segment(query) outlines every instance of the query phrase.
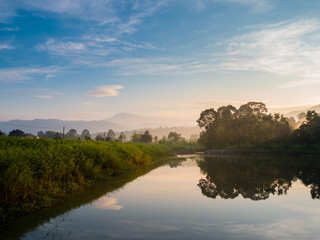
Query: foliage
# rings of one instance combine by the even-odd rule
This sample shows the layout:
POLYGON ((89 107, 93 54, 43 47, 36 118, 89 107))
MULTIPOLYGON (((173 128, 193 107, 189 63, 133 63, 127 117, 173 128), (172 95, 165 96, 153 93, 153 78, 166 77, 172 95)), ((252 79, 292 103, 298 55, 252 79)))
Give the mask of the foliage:
POLYGON ((6 136, 6 134, 4 132, 0 131, 0 138, 2 136, 6 136))
POLYGON ((81 134, 81 139, 84 140, 91 140, 91 138, 90 133, 88 129, 84 129, 81 134))
POLYGON ((62 139, 63 137, 62 135, 64 134, 57 132, 53 131, 49 131, 43 132, 44 131, 39 131, 37 135, 41 138, 54 139, 62 139))
POLYGON ((219 107, 216 112, 213 108, 203 111, 200 115, 200 117, 197 121, 199 126, 206 128, 200 135, 199 143, 207 148, 221 148, 233 146, 252 145, 260 144, 265 142, 288 138, 291 131, 287 119, 277 114, 272 115, 267 113, 267 109, 265 104, 260 102, 249 102, 246 104, 241 105, 238 109, 231 105, 219 107))
POLYGON ((170 132, 168 135, 168 140, 171 141, 171 142, 176 144, 181 143, 186 140, 180 136, 182 135, 180 134, 179 134, 176 132, 170 132))
POLYGON ((171 150, 164 146, 156 145, 113 142, 69 140, 31 139, 8 137, 0 137, 0 221, 8 217, 16 214, 28 212, 41 207, 52 206, 69 192, 94 181, 136 169, 142 166, 150 164, 153 158, 167 156, 171 150))
POLYGON ((147 143, 151 143, 153 138, 152 135, 151 135, 149 130, 145 130, 144 133, 140 133, 134 132, 132 136, 131 137, 131 141, 134 142, 147 143))
POLYGON ((127 138, 124 132, 120 132, 120 134, 118 140, 122 142, 125 142, 127 138))
POLYGON ((106 141, 114 141, 115 140, 115 136, 116 136, 114 131, 111 129, 110 128, 107 134, 106 141))
POLYGON ((77 129, 70 129, 66 134, 66 139, 78 139, 78 134, 76 130, 77 129))
POLYGON ((25 134, 22 130, 16 129, 14 130, 13 130, 10 132, 9 132, 8 136, 13 137, 24 137, 25 135, 25 134))
POLYGON ((300 144, 309 146, 312 145, 320 144, 320 115, 314 111, 308 111, 306 115, 305 114, 305 119, 304 124, 300 125, 299 129, 296 129, 293 134, 293 138, 294 142, 300 144))
POLYGON ((145 131, 142 135, 141 133, 140 140, 142 143, 148 143, 152 142, 153 137, 151 136, 153 135, 151 135, 149 130, 145 130, 145 131))

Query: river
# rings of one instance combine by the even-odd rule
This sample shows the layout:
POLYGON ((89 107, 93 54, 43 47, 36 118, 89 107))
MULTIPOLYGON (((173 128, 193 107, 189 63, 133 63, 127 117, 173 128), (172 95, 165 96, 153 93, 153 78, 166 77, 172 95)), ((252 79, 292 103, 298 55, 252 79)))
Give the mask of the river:
POLYGON ((266 157, 222 157, 208 158, 198 155, 189 155, 169 163, 152 171, 125 184, 122 180, 115 180, 113 188, 107 189, 109 185, 102 184, 76 193, 62 205, 49 209, 45 209, 18 219, 7 226, 5 232, 0 233, 0 239, 21 239, 25 240, 34 239, 71 239, 75 240, 92 239, 239 239, 319 239, 320 233, 320 205, 319 196, 320 174, 320 160, 312 158, 266 157))

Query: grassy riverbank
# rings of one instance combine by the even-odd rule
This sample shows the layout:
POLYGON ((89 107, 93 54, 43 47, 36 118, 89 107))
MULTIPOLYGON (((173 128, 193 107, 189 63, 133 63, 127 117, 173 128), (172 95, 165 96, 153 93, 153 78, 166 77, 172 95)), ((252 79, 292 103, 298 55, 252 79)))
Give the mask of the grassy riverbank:
POLYGON ((114 175, 118 175, 151 164, 154 160, 170 155, 171 151, 168 147, 159 145, 147 144, 139 144, 115 142, 86 141, 70 140, 26 139, 6 137, 0 137, 0 222, 17 215, 26 213, 42 207, 49 207, 60 201, 70 192, 74 191, 82 186, 89 185, 95 182, 100 181, 114 175))

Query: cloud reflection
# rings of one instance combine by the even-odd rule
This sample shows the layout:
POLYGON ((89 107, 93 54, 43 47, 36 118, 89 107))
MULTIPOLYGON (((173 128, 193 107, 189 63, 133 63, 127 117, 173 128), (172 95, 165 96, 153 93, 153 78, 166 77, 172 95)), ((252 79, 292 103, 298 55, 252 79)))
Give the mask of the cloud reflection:
POLYGON ((119 210, 123 208, 121 205, 116 205, 118 204, 118 200, 115 198, 103 197, 93 203, 93 206, 98 209, 111 210, 119 210))

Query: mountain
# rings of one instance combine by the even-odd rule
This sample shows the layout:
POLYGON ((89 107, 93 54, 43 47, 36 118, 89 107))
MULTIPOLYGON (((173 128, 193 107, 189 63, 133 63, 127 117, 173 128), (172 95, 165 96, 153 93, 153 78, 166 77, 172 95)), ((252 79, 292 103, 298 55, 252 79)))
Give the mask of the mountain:
POLYGON ((81 133, 84 129, 88 129, 91 132, 106 132, 110 129, 113 129, 117 131, 126 130, 126 127, 116 123, 110 122, 105 120, 95 121, 67 121, 55 119, 36 119, 32 120, 12 120, 5 122, 0 122, 0 130, 7 133, 15 129, 19 129, 27 133, 37 134, 40 131, 51 131, 62 132, 64 126, 66 132, 73 128, 77 130, 78 133, 81 133))
POLYGON ((185 126, 189 125, 194 122, 195 123, 190 125, 196 126, 195 121, 196 120, 182 120, 171 118, 161 118, 149 117, 128 113, 119 113, 112 117, 107 119, 108 121, 120 124, 132 130, 134 129, 147 128, 157 128, 161 126, 164 127, 185 126))
POLYGON ((23 120, 12 120, 5 122, 0 122, 0 130, 8 134, 11 131, 15 129, 19 129, 27 133, 37 134, 40 131, 51 131, 62 132, 64 126, 66 132, 73 128, 77 130, 78 133, 81 133, 84 129, 88 129, 92 133, 102 132, 106 132, 110 129, 113 129, 115 131, 131 131, 137 129, 156 128, 163 127, 186 126, 194 120, 186 120, 182 121, 170 118, 160 118, 148 117, 127 113, 119 113, 110 118, 105 120, 93 121, 69 121, 54 119, 45 119, 23 120))
POLYGON ((313 106, 312 107, 297 111, 292 111, 285 114, 286 117, 293 117, 297 118, 297 115, 303 112, 307 113, 307 111, 317 111, 315 112, 320 113, 320 103, 319 105, 313 106))

